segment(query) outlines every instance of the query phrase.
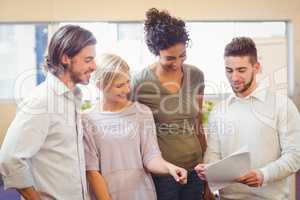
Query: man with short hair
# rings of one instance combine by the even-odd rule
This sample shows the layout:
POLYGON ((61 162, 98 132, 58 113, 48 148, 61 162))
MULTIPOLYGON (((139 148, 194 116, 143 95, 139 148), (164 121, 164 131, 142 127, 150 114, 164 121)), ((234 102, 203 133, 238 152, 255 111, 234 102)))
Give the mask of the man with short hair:
POLYGON ((84 200, 88 199, 86 182, 85 169, 84 152, 82 140, 83 135, 79 113, 79 100, 76 95, 76 83, 87 84, 90 78, 90 74, 95 70, 96 66, 94 61, 96 40, 90 31, 84 29, 78 26, 71 25, 67 25, 60 28, 53 36, 49 45, 46 66, 48 72, 46 80, 32 91, 30 97, 23 101, 15 117, 8 130, 0 152, 0 171, 3 176, 5 188, 16 188, 25 200, 84 200))
MULTIPOLYGON (((287 200, 289 197, 289 181, 288 177, 299 169, 300 165, 300 119, 299 114, 295 105, 286 95, 282 95, 256 82, 256 75, 260 72, 261 66, 257 59, 257 52, 255 44, 250 38, 243 37, 239 37, 234 39, 226 46, 224 55, 226 74, 234 93, 225 100, 219 103, 213 110, 210 116, 208 128, 208 148, 205 154, 205 163, 210 163, 222 159, 243 147, 247 146, 251 154, 251 164, 252 170, 237 179, 236 183, 224 188, 220 191, 221 199, 227 200, 231 199, 272 200, 287 200)), ((195 168, 199 177, 205 180, 205 165, 200 164, 195 168)))

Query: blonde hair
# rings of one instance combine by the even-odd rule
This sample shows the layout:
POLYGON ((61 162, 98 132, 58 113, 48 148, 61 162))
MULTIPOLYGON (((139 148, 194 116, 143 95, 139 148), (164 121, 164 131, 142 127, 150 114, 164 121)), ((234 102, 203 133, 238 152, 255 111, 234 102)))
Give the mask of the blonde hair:
POLYGON ((129 76, 129 70, 130 70, 129 66, 126 61, 121 58, 120 56, 113 54, 109 54, 105 53, 107 54, 102 54, 97 61, 97 66, 96 70, 94 74, 94 79, 96 86, 100 89, 104 90, 110 87, 110 86, 116 78, 120 77, 121 76, 129 76))

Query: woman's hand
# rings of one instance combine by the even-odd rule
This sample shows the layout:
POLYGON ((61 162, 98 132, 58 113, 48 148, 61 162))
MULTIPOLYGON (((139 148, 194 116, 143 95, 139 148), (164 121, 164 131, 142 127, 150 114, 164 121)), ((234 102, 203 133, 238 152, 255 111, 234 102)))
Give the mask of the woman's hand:
POLYGON ((176 181, 177 182, 181 184, 186 184, 187 182, 187 170, 185 170, 185 169, 174 165, 170 163, 169 162, 167 167, 169 171, 169 173, 176 181))
POLYGON ((156 156, 149 161, 146 166, 147 170, 155 174, 167 175, 168 174, 172 176, 176 181, 177 182, 181 184, 186 184, 187 182, 187 171, 183 168, 177 166, 165 160, 160 156, 156 156))

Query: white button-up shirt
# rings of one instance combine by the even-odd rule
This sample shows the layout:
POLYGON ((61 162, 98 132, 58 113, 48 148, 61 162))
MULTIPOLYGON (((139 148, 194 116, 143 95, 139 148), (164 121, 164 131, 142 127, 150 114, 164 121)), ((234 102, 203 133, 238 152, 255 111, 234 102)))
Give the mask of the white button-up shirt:
POLYGON ((247 146, 251 154, 252 169, 260 169, 264 177, 264 182, 262 187, 254 188, 238 183, 227 187, 220 191, 222 199, 276 200, 289 199, 289 189, 288 176, 297 171, 300 167, 300 118, 297 109, 291 100, 286 96, 276 94, 267 89, 259 87, 246 98, 239 98, 232 94, 228 99, 221 102, 214 108, 210 116, 208 128, 208 148, 205 157, 205 162, 210 163, 223 158, 234 152, 243 146, 247 146))
POLYGON ((87 193, 83 143, 83 133, 80 118, 78 99, 74 95, 60 80, 53 75, 49 73, 45 81, 36 88, 32 93, 32 95, 19 106, 17 114, 10 126, 8 130, 0 151, 0 171, 3 177, 5 188, 24 188, 32 186, 38 191, 43 200, 83 200, 88 199, 87 193))

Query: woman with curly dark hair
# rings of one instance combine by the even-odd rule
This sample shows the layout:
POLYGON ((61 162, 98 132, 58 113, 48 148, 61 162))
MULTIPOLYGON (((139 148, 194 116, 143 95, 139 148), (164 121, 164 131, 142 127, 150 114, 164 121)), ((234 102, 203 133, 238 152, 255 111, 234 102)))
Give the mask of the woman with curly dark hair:
POLYGON ((204 88, 204 77, 202 72, 195 66, 184 64, 186 57, 186 48, 190 39, 185 26, 185 22, 177 18, 173 17, 166 11, 162 11, 152 8, 146 12, 146 19, 144 23, 145 39, 147 45, 149 49, 159 60, 144 69, 133 77, 132 82, 132 98, 150 107, 155 119, 158 142, 163 157, 168 161, 176 165, 183 167, 189 171, 188 178, 188 183, 185 185, 180 185, 173 180, 171 176, 161 176, 153 175, 153 179, 155 184, 158 200, 201 200, 203 191, 203 182, 198 178, 194 168, 197 164, 203 162, 203 154, 206 148, 206 143, 204 134, 197 133, 204 133, 200 122, 202 99, 204 88))

